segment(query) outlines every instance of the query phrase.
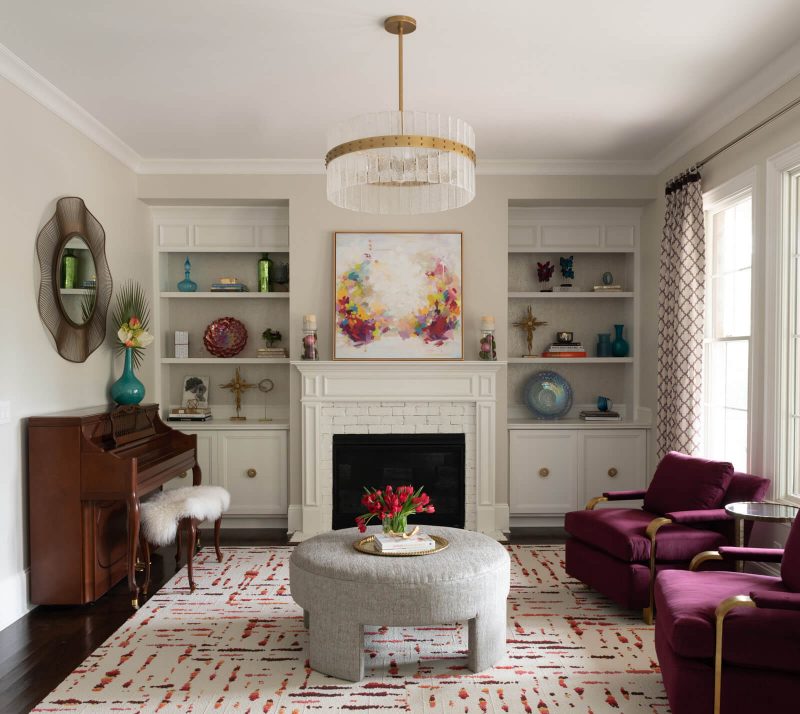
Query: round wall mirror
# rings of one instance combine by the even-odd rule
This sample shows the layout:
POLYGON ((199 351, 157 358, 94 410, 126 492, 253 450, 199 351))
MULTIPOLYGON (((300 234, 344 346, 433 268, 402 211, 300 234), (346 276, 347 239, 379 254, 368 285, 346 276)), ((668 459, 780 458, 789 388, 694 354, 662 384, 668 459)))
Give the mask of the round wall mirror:
POLYGON ((87 209, 82 199, 75 197, 59 199, 54 214, 37 236, 37 250, 41 274, 38 303, 41 318, 53 337, 59 354, 69 361, 82 362, 103 342, 106 332, 106 318, 112 290, 112 280, 105 254, 105 233, 100 223, 87 209))

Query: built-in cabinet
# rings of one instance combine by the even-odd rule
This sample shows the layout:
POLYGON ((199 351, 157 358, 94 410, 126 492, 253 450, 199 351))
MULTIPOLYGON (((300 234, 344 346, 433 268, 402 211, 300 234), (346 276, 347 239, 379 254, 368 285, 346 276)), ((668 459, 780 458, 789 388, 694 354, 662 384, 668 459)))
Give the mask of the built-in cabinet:
MULTIPOLYGON (((165 421, 170 409, 182 405, 184 377, 192 375, 209 378, 208 400, 214 419, 207 423, 169 422, 172 427, 198 436, 198 456, 204 483, 222 486, 231 492, 231 506, 223 522, 223 527, 286 527, 288 506, 288 452, 290 313, 291 283, 273 284, 271 292, 258 292, 258 260, 266 252, 275 264, 290 264, 288 205, 264 206, 161 206, 153 208, 157 297, 154 303, 154 322, 158 348, 157 389, 165 421), (205 348, 203 338, 207 325, 220 317, 234 317, 245 325, 249 337, 243 351, 228 359, 213 356, 205 348), (259 358, 257 349, 266 345, 260 335, 268 328, 280 331, 287 357, 259 358), (232 392, 222 387, 234 377, 237 367, 243 380, 253 385, 242 394, 242 411, 245 421, 230 421, 235 414, 232 392), (247 292, 233 293, 211 292, 211 285, 223 277, 236 277, 250 288, 247 292), (184 277, 184 263, 188 257, 191 265, 191 280, 198 284, 195 292, 180 292, 176 286, 184 277), (175 330, 189 332, 188 356, 175 356, 175 330), (269 379, 275 387, 266 393, 257 386, 267 387, 269 379)), ((171 489, 189 484, 188 478, 177 478, 168 485, 171 489)))
POLYGON ((510 508, 513 526, 558 526, 563 524, 563 515, 572 510, 582 508, 589 499, 606 491, 640 489, 645 488, 647 460, 647 428, 538 428, 523 424, 511 424, 509 430, 510 508))
POLYGON ((509 499, 511 526, 563 526, 563 515, 604 491, 644 488, 647 481, 650 413, 640 407, 639 360, 640 307, 639 226, 641 209, 635 207, 533 206, 509 208, 508 299, 509 499), (571 384, 574 404, 563 419, 548 421, 534 419, 524 403, 524 386, 535 373, 542 370, 556 371, 571 384), (589 354, 583 358, 551 358, 540 356, 555 339, 556 331, 571 331, 589 354), (625 357, 600 357, 595 353, 599 333, 610 333, 613 340, 615 324, 622 324, 630 350, 625 357), (596 423, 579 420, 580 410, 594 409, 598 395, 610 397, 623 421, 596 423), (525 334, 512 324, 522 320, 529 305, 536 319, 547 323, 534 332, 532 357, 526 355, 525 334), (554 292, 543 292, 537 277, 537 264, 549 261, 557 268, 551 282, 554 292), (573 257, 575 274, 570 291, 561 291, 560 257, 573 257), (593 291, 607 271, 622 290, 611 292, 593 291))

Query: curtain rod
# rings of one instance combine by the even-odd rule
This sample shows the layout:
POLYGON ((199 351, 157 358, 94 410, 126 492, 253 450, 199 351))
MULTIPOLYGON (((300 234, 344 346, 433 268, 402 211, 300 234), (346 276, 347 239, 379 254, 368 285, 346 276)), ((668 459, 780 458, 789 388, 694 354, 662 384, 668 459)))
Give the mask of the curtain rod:
POLYGON ((748 137, 755 132, 800 104, 800 97, 786 105, 743 133, 695 164, 695 168, 700 168, 719 155, 748 137))

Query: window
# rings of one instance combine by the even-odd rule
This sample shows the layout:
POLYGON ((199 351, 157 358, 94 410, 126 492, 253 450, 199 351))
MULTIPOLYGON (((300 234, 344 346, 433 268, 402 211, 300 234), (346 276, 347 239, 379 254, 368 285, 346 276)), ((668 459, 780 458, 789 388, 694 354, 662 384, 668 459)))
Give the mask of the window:
POLYGON ((751 276, 753 245, 752 196, 749 188, 706 205, 706 312, 704 345, 703 424, 703 447, 705 457, 732 462, 736 470, 747 471, 749 464, 749 386, 751 334, 751 276))

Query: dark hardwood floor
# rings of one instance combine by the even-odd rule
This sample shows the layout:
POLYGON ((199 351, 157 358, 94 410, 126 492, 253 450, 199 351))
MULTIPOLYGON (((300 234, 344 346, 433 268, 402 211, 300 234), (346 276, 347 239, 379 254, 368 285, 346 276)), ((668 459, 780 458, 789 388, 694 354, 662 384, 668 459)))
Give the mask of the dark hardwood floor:
MULTIPOLYGON (((123 581, 94 604, 83 606, 41 606, 0 632, 0 714, 26 714, 64 679, 90 654, 119 628, 132 614, 127 584, 123 581)), ((286 531, 256 531, 228 530, 221 533, 222 546, 286 544, 286 531)), ((156 591, 175 574, 174 545, 160 550, 152 556, 152 592, 156 591)), ((560 532, 525 531, 513 532, 511 542, 521 544, 560 544, 566 539, 560 532)), ((212 543, 213 533, 204 529, 201 539, 204 548, 212 543)))

